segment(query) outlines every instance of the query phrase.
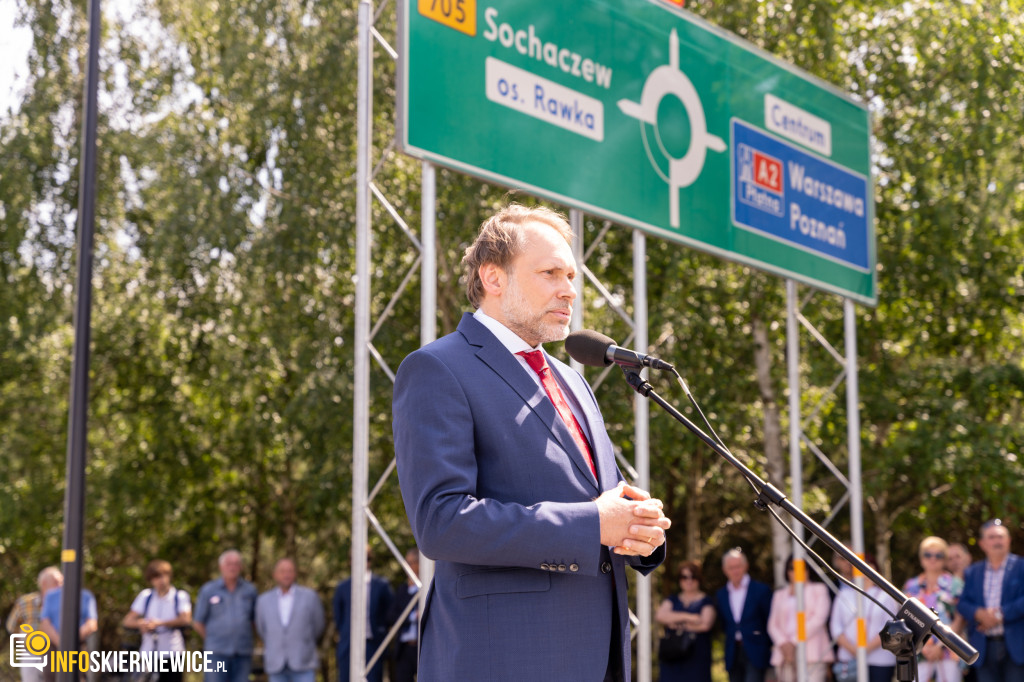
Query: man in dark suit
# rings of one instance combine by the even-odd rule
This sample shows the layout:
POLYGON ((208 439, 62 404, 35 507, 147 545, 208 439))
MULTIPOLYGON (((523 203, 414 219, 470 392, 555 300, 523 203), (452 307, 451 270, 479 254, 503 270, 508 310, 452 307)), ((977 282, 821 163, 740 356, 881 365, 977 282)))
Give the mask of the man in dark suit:
POLYGON ((741 549, 735 548, 726 552, 723 558, 723 569, 728 583, 717 592, 717 607, 725 629, 725 660, 730 682, 763 682, 769 663, 771 651, 771 641, 767 633, 767 624, 771 607, 772 591, 770 586, 750 579, 748 561, 741 549))
MULTIPOLYGON (((408 615, 402 618, 407 606, 413 601, 418 601, 419 588, 416 581, 410 577, 403 586, 396 590, 388 618, 388 622, 393 626, 401 619, 403 623, 395 638, 394 660, 395 664, 391 682, 414 682, 416 678, 418 651, 418 605, 414 604, 408 615)), ((414 576, 419 574, 419 550, 414 548, 406 552, 405 559, 414 576)))
POLYGON ((539 345, 566 338, 575 292, 573 282, 578 273, 570 245, 571 231, 564 218, 551 210, 511 205, 487 220, 463 259, 470 302, 478 311, 463 316, 457 331, 409 355, 398 370, 393 403, 395 448, 402 494, 419 548, 437 564, 420 622, 419 682, 549 679, 598 681, 630 679, 626 564, 648 574, 664 559, 664 530, 670 526, 658 500, 623 483, 593 391, 578 373, 545 353, 539 345))
POLYGON ((1024 564, 1020 556, 1010 553, 1010 532, 1000 519, 995 519, 982 525, 979 545, 986 556, 985 560, 974 563, 964 573, 964 588, 956 608, 967 621, 969 642, 980 652, 975 665, 978 682, 1024 682, 1024 564))
MULTIPOLYGON (((387 617, 392 599, 391 587, 386 579, 371 573, 371 553, 367 550, 367 599, 368 623, 365 658, 367 664, 383 642, 389 629, 387 617)), ((334 621, 339 638, 336 655, 340 682, 349 682, 352 590, 351 578, 347 578, 338 584, 332 600, 334 621)), ((366 678, 368 682, 381 682, 383 676, 384 658, 383 654, 377 661, 366 678)))

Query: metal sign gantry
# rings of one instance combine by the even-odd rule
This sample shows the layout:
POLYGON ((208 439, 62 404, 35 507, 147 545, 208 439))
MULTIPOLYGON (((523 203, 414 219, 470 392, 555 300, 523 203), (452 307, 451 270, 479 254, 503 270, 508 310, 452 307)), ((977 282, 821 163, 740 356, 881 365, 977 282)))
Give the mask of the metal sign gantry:
MULTIPOLYGON (((432 163, 422 162, 422 200, 420 234, 416 235, 375 181, 388 154, 394 154, 392 145, 382 151, 376 167, 373 161, 373 64, 375 43, 394 61, 399 55, 375 26, 391 1, 387 0, 374 11, 372 1, 360 0, 358 11, 356 258, 354 411, 352 519, 352 556, 365 556, 371 524, 406 572, 412 577, 405 559, 371 511, 371 505, 395 467, 393 459, 371 491, 369 487, 369 410, 371 357, 393 382, 394 373, 372 343, 377 331, 418 270, 421 278, 421 345, 436 339, 437 292, 435 199, 436 195, 436 174, 432 163), (372 203, 375 199, 407 237, 418 255, 373 327, 371 299, 372 203)), ((581 302, 584 282, 588 282, 632 329, 632 334, 623 343, 643 349, 648 348, 646 270, 646 235, 633 229, 633 316, 627 313, 586 265, 586 259, 613 224, 606 222, 589 249, 584 250, 582 211, 572 210, 569 218, 576 237, 574 248, 583 277, 577 280, 581 302)), ((847 337, 845 368, 848 384, 849 426, 851 474, 849 481, 856 551, 864 551, 860 525, 859 424, 856 420, 856 348, 852 300, 846 299, 847 337)), ((638 577, 636 612, 631 617, 637 639, 638 682, 651 681, 653 647, 651 587, 649 578, 638 577)), ((387 641, 367 659, 365 654, 367 601, 365 590, 353 590, 349 677, 354 680, 365 680, 367 672, 383 654, 387 641)), ((647 401, 634 401, 636 460, 632 466, 619 455, 620 465, 640 487, 649 488, 649 438, 647 401)), ((799 356, 792 353, 792 343, 800 344, 792 329, 789 334, 791 398, 791 423, 800 424, 799 356)), ((355 560, 351 573, 352 585, 365 583, 366 564, 355 560)), ((427 586, 432 576, 432 561, 422 560, 418 582, 427 586)), ((799 462, 802 426, 799 439, 791 426, 791 457, 799 462)), ((801 492, 799 464, 791 464, 795 501, 801 492)), ((572 329, 583 327, 583 304, 575 306, 572 329)), ((787 290, 795 299, 796 283, 788 282, 787 290)), ((594 381, 604 381, 607 371, 594 381)), ((395 636, 397 625, 387 639, 395 636)))

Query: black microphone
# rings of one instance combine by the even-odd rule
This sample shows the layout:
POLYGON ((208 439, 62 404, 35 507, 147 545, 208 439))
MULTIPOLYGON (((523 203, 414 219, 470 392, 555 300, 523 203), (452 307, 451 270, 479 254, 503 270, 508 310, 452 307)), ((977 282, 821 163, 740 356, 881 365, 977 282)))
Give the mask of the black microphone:
POLYGON ((649 367, 656 369, 674 371, 673 365, 663 361, 654 356, 641 353, 617 346, 614 340, 600 333, 590 330, 581 330, 573 332, 566 338, 565 347, 571 358, 584 365, 601 367, 615 363, 621 366, 634 368, 649 367))

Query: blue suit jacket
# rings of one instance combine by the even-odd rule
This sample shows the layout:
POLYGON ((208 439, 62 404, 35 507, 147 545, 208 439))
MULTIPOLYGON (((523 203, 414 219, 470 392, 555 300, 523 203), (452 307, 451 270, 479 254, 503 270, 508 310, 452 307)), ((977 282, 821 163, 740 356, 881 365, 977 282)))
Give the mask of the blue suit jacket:
MULTIPOLYGON (((367 606, 372 633, 367 633, 377 645, 384 640, 390 626, 387 617, 391 606, 392 594, 388 580, 373 574, 371 576, 369 600, 367 606)), ((347 578, 337 585, 332 601, 332 612, 339 639, 337 647, 338 654, 347 657, 350 649, 351 617, 351 579, 347 578)), ((347 667, 343 672, 346 680, 348 673, 347 667)))
MULTIPOLYGON (((1011 658, 1019 665, 1024 665, 1024 563, 1018 555, 1010 554, 1004 575, 1001 599, 1001 606, 1003 613, 1006 646, 1011 658)), ((973 564, 964 572, 964 587, 957 608, 967 621, 969 642, 980 654, 974 666, 981 666, 985 660, 987 639, 984 634, 978 630, 974 615, 978 608, 985 608, 984 585, 984 577, 986 561, 980 561, 973 564)))
POLYGON ((772 600, 772 590, 770 586, 751 580, 748 589, 739 624, 735 621, 730 604, 727 586, 719 589, 716 595, 717 607, 725 629, 725 658, 727 670, 732 667, 736 646, 735 635, 738 629, 742 637, 743 648, 748 658, 756 668, 768 669, 772 644, 767 632, 767 626, 772 600))
MULTIPOLYGON (((490 331, 467 313, 455 332, 409 355, 398 370, 394 396, 394 436, 401 491, 420 551, 436 561, 434 577, 421 618, 419 681, 432 682, 541 679, 600 680, 605 675, 614 633, 625 680, 631 676, 625 560, 600 545, 600 523, 594 498, 620 481, 611 444, 592 391, 580 375, 552 357, 547 360, 560 381, 582 403, 584 431, 590 435, 599 481, 594 476, 545 392, 490 331)), ((628 561, 646 574, 664 560, 664 546, 649 558, 628 561)))

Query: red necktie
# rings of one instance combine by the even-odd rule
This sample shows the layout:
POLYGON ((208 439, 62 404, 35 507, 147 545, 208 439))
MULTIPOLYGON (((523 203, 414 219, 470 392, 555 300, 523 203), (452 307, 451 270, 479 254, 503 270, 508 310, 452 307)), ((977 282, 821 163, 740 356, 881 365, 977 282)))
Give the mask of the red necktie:
POLYGON ((529 366, 538 374, 542 386, 551 400, 562 420, 566 425, 584 456, 596 480, 596 469, 592 457, 590 448, 582 429, 555 380, 547 363, 543 351, 537 350, 535 351, 523 351, 516 354, 524 358, 529 366))

